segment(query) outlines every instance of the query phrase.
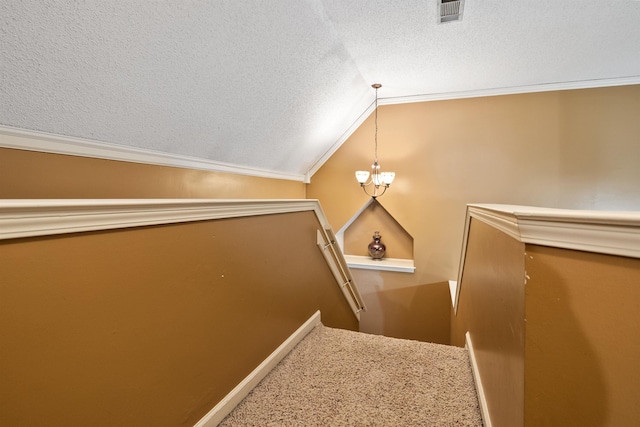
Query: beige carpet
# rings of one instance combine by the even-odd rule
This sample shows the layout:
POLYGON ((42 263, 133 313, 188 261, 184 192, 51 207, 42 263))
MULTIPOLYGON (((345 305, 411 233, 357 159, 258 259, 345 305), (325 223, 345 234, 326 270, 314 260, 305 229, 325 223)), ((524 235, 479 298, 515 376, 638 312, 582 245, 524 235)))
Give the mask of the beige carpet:
POLYGON ((287 355, 257 387, 221 422, 220 426, 482 426, 481 418, 467 351, 461 348, 385 337, 330 328, 319 325, 287 355))

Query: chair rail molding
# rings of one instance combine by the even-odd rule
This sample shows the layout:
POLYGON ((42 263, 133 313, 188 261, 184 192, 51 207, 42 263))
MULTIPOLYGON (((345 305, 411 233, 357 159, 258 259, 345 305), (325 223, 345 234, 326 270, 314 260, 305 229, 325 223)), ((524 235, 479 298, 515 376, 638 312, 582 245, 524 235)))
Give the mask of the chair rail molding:
POLYGON ((7 239, 123 228, 195 221, 282 213, 306 211, 314 211, 323 228, 331 228, 317 200, 296 199, 67 199, 0 199, 0 240, 7 239))
POLYGON ((472 218, 483 222, 501 231, 523 243, 636 258, 640 258, 640 212, 630 211, 609 211, 577 210, 494 204, 468 204, 467 210, 464 236, 458 273, 457 288, 455 294, 455 307, 456 313, 464 267, 469 229, 472 218))
MULTIPOLYGON (((0 240, 104 230, 208 220, 309 211, 313 211, 322 228, 322 236, 317 237, 323 241, 337 244, 332 230, 318 200, 312 199, 23 199, 0 199, 0 240)), ((364 309, 364 304, 345 260, 339 248, 335 248, 333 257, 326 260, 355 315, 359 320, 359 312, 364 309), (343 289, 345 280, 349 282, 348 290, 343 289), (336 271, 342 272, 337 276, 336 271)))

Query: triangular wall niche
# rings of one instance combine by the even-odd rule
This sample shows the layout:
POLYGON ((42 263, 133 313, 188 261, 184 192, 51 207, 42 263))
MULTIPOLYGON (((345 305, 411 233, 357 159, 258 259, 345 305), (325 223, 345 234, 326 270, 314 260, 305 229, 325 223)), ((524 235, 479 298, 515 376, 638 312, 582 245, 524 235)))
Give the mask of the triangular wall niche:
POLYGON ((354 268, 382 270, 413 273, 415 269, 413 259, 413 238, 382 205, 377 199, 372 198, 335 234, 344 253, 349 267, 354 268), (373 260, 368 256, 367 247, 370 242, 375 231, 379 231, 382 237, 382 241, 387 247, 385 259, 380 260, 373 260))

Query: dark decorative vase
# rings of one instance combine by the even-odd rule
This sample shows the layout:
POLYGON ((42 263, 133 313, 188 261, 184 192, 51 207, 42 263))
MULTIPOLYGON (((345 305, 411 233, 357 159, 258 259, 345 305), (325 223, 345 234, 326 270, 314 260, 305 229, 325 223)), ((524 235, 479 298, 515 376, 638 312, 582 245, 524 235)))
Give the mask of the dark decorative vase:
POLYGON ((368 251, 373 260, 380 260, 385 256, 386 247, 381 241, 381 237, 379 231, 375 231, 373 236, 373 240, 368 246, 368 251))

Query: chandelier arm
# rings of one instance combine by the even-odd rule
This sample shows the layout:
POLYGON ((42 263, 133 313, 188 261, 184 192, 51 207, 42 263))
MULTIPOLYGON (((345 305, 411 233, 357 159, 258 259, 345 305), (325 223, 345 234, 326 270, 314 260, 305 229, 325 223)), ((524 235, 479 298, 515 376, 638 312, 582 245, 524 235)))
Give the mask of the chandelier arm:
POLYGON ((371 179, 368 183, 362 183, 360 184, 364 192, 369 196, 375 199, 378 197, 382 196, 390 186, 389 184, 379 185, 373 185, 373 194, 370 193, 367 189, 372 183, 371 179), (382 186, 382 190, 379 194, 378 191, 382 186))
MULTIPOLYGON (((389 187, 389 185, 384 185, 383 188, 382 192, 375 197, 379 197, 383 195, 389 187)), ((377 189, 379 188, 378 186, 377 189)))
MULTIPOLYGON (((367 188, 369 184, 361 184, 361 186, 363 190, 367 195, 371 197, 375 198, 378 197, 371 194, 367 191, 367 188)), ((375 192, 374 193, 375 195, 375 192)))

